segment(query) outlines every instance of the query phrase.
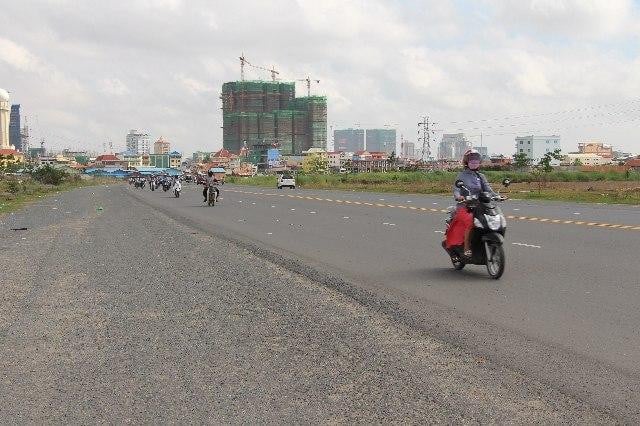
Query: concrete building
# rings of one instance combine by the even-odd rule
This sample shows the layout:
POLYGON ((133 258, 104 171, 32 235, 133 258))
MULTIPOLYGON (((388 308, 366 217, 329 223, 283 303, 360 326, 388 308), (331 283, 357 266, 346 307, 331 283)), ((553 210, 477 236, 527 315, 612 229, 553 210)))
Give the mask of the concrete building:
POLYGON ((599 156, 603 158, 607 158, 609 159, 613 158, 613 147, 610 145, 598 142, 592 141, 590 142, 578 143, 578 152, 582 154, 594 154, 599 156))
POLYGON ((322 96, 295 97, 295 82, 265 81, 237 81, 223 83, 222 89, 223 131, 223 147, 235 153, 239 152, 245 144, 252 152, 253 157, 266 157, 266 151, 275 143, 283 155, 298 155, 303 151, 313 148, 327 149, 327 98, 322 96))
POLYGON ((404 140, 401 144, 400 151, 401 153, 400 157, 404 159, 414 159, 415 157, 415 143, 404 140))
POLYGON ((10 98, 8 93, 5 89, 0 89, 0 149, 13 149, 10 144, 9 138, 10 98))
MULTIPOLYGON (((535 164, 547 153, 552 152, 558 149, 561 149, 560 136, 556 135, 545 136, 529 135, 531 136, 515 137, 516 147, 516 154, 525 153, 535 164)), ((551 164, 558 165, 560 162, 554 159, 551 164)))
POLYGON ((169 156, 169 167, 172 168, 176 169, 180 169, 182 164, 182 155, 181 153, 177 151, 173 151, 168 154, 169 156))
POLYGON ((353 152, 335 151, 333 152, 328 152, 327 154, 328 164, 329 168, 335 171, 339 171, 344 168, 352 159, 354 154, 353 152))
POLYGON ((10 145, 13 145, 16 150, 21 151, 23 150, 22 141, 21 123, 20 116, 20 104, 11 106, 10 118, 9 127, 9 141, 10 145))
POLYGON ((149 160, 148 167, 164 168, 170 168, 170 154, 148 154, 149 160))
POLYGON ((585 166, 598 166, 612 164, 613 162, 612 158, 605 158, 601 156, 596 154, 586 153, 570 153, 566 155, 563 164, 572 165, 579 164, 585 166))
POLYGON ((365 146, 365 131, 362 129, 354 129, 351 128, 347 129, 334 130, 334 151, 346 151, 350 152, 363 151, 365 146))
POLYGON ((126 135, 126 150, 132 152, 136 152, 139 154, 150 154, 150 139, 148 134, 133 129, 126 135))
POLYGON ((370 152, 385 152, 390 155, 393 151, 397 153, 396 146, 396 129, 367 129, 365 132, 365 149, 370 152))
POLYGON ((170 143, 167 141, 161 136, 154 144, 153 154, 169 154, 170 150, 170 143))
POLYGON ((471 148, 471 144, 462 132, 457 134, 444 134, 438 148, 438 159, 443 160, 461 160, 464 152, 471 148))
POLYGON ((473 147, 473 149, 477 150, 480 154, 482 158, 482 161, 489 161, 490 159, 490 157, 488 153, 488 147, 482 146, 478 147, 473 147))

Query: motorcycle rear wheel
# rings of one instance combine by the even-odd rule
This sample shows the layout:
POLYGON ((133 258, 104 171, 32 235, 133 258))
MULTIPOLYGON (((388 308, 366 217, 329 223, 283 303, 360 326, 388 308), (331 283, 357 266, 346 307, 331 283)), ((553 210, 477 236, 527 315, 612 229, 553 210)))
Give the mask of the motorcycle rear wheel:
POLYGON ((456 255, 451 255, 451 261, 453 266, 455 270, 461 270, 467 265, 463 262, 462 262, 460 258, 456 255))

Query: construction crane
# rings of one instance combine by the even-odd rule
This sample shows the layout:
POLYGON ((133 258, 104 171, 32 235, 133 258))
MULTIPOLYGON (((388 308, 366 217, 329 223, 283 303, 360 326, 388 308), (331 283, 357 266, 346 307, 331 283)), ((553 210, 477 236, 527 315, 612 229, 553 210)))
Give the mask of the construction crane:
POLYGON ((277 78, 276 75, 279 75, 279 72, 275 70, 275 69, 272 65, 271 69, 256 65, 250 63, 244 56, 244 54, 243 54, 239 57, 241 69, 241 81, 245 80, 244 68, 246 64, 247 65, 260 70, 269 71, 271 74, 272 81, 276 82, 277 78))
POLYGON ((312 96, 310 95, 311 83, 312 81, 316 83, 316 84, 320 83, 320 80, 313 79, 313 80, 308 77, 305 79, 299 79, 296 81, 306 82, 307 88, 307 95, 308 97, 312 96))

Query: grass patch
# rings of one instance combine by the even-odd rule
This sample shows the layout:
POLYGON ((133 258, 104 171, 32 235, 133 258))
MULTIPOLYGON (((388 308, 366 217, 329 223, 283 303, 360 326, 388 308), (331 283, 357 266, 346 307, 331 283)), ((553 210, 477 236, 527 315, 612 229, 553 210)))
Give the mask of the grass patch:
POLYGON ((83 187, 117 183, 118 181, 107 178, 79 179, 81 178, 67 178, 57 185, 45 184, 38 181, 27 176, 3 176, 0 180, 0 214, 6 213, 17 210, 28 203, 51 194, 83 187))
MULTIPOLYGON (((597 203, 640 204, 640 173, 631 171, 627 172, 577 172, 555 171, 545 175, 543 184, 539 184, 537 176, 528 172, 494 171, 484 172, 494 188, 508 193, 512 198, 597 203), (505 178, 510 179, 513 184, 507 191, 503 190, 501 183, 505 178)), ((315 175, 298 174, 296 178, 298 187, 312 189, 331 189, 399 193, 436 194, 450 194, 458 172, 437 172, 401 172, 315 175)), ((275 188, 277 184, 277 176, 256 176, 254 177, 227 177, 229 183, 275 188)))

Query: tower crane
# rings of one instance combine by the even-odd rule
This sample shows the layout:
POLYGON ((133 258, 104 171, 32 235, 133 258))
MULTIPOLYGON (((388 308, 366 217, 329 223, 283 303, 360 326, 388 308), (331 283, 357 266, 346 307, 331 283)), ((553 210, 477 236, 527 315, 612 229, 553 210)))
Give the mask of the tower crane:
POLYGON ((321 80, 311 79, 308 77, 305 79, 299 79, 295 81, 297 81, 306 82, 307 88, 307 96, 310 97, 310 95, 311 83, 314 82, 319 85, 320 81, 321 80))
POLYGON ((271 74, 272 81, 276 82, 277 78, 276 75, 279 75, 279 73, 272 65, 271 69, 256 65, 250 63, 244 56, 244 54, 243 54, 239 57, 241 69, 241 81, 244 81, 245 77, 244 70, 245 65, 247 65, 260 70, 269 71, 271 74))

